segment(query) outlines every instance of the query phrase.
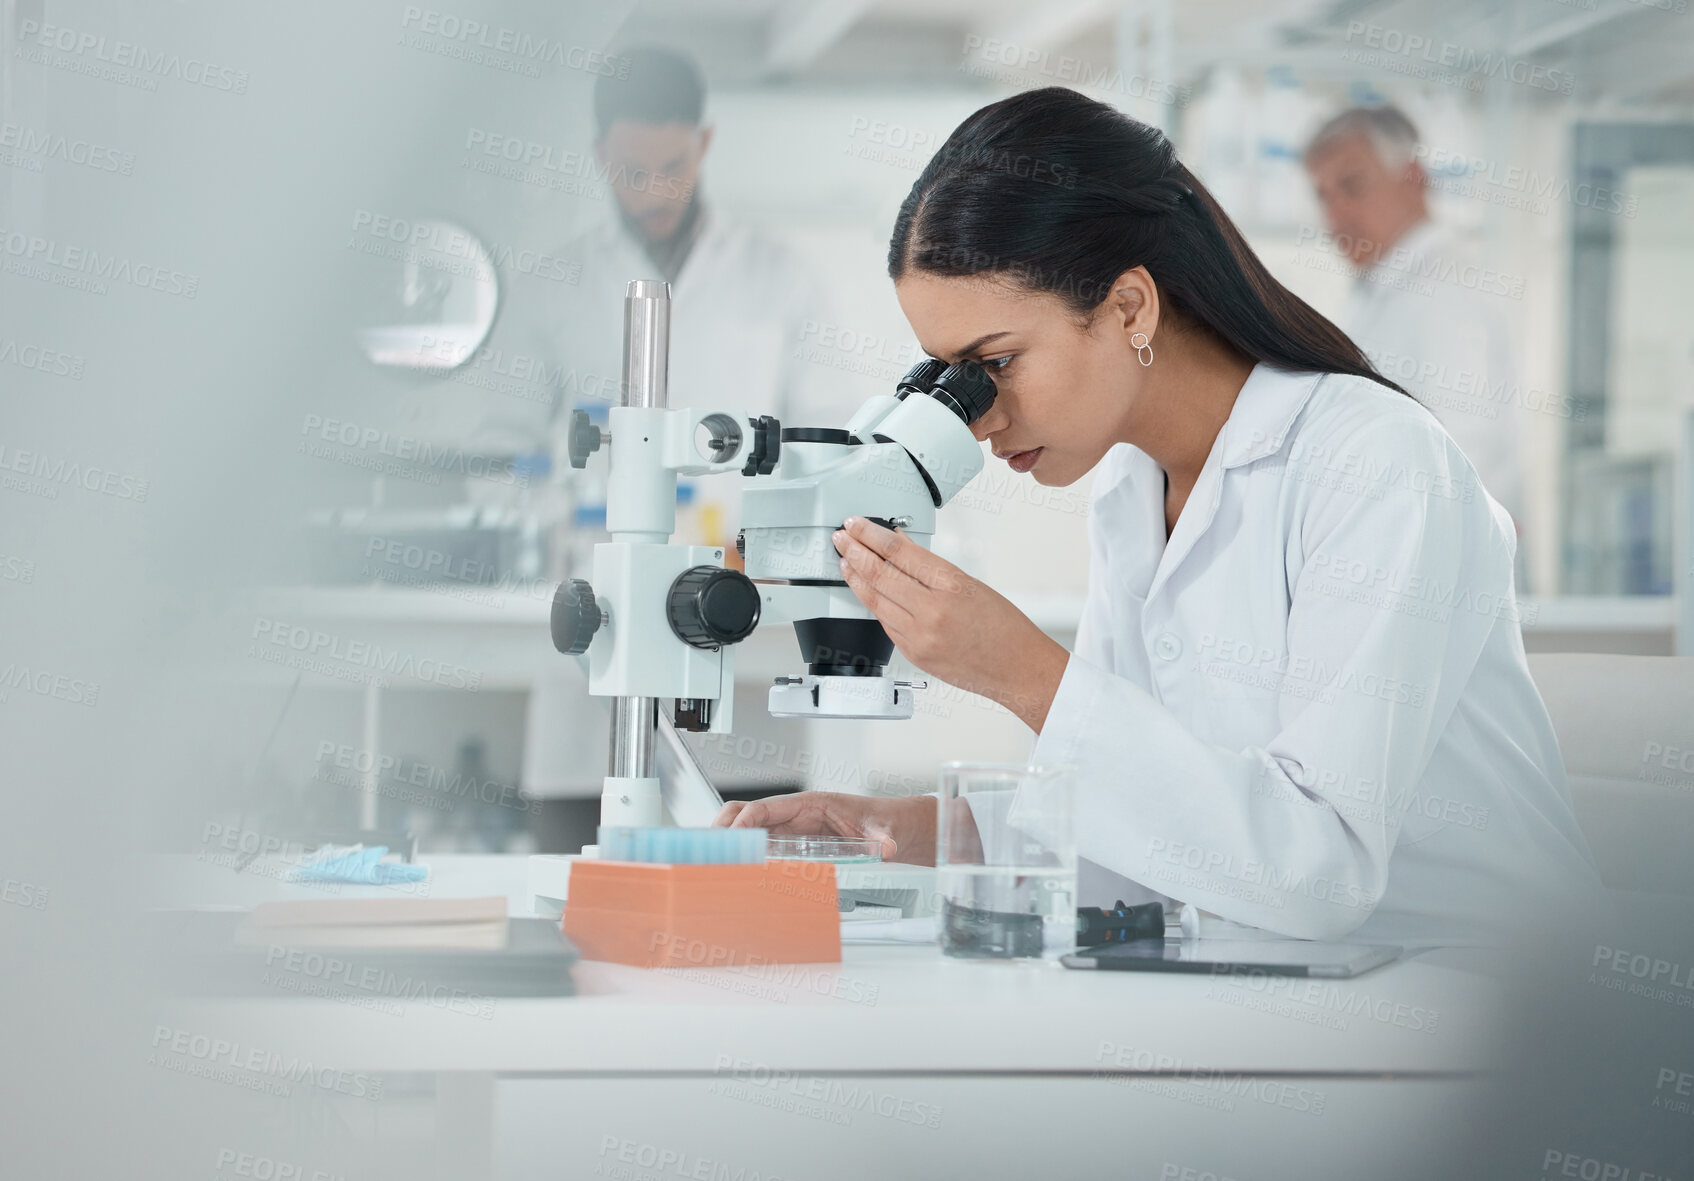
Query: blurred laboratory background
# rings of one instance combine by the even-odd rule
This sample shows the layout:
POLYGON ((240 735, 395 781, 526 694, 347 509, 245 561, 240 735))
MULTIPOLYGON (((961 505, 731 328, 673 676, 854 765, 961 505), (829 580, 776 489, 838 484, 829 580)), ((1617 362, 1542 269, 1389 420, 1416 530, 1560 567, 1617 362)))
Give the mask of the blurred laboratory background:
MULTIPOLYGON (((1530 652, 1694 653, 1694 315, 1694 19, 1685 0, 673 0, 250 6, 4 0, 0 218, 7 273, 6 443, 144 482, 141 500, 79 485, 55 496, 7 485, 8 592, 65 613, 112 685, 156 684, 156 707, 223 719, 194 750, 153 749, 142 777, 169 780, 173 803, 140 819, 158 846, 218 849, 208 833, 390 832, 432 851, 571 851, 592 838, 608 737, 605 707, 546 639, 552 592, 605 536, 604 464, 570 465, 572 412, 601 424, 618 395, 623 281, 662 276, 675 288, 671 402, 778 415, 786 425, 836 426, 921 358, 884 271, 896 207, 954 126, 986 102, 1033 87, 1071 86, 1163 129, 1280 279, 1349 331, 1459 437, 1520 529, 1519 613, 1530 652)), ((1005 710, 934 684, 908 726, 771 720, 763 693, 799 656, 789 628, 764 628, 740 648, 737 734, 696 738, 701 761, 729 797, 803 787, 900 794, 929 791, 942 758, 1021 758, 1032 736, 1005 710)), ((936 548, 1070 643, 1086 585, 1088 488, 1045 489, 995 463, 941 516, 936 548)), ((677 539, 734 550, 738 476, 683 481, 677 539)), ((133 719, 138 742, 164 742, 144 711, 133 719)))

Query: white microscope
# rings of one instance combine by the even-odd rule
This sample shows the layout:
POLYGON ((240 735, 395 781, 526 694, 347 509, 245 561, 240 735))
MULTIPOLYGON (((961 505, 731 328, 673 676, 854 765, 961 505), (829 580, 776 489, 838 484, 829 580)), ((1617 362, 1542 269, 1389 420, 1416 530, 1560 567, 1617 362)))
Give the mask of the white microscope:
POLYGON ((732 727, 734 647, 764 621, 793 624, 807 669, 777 679, 769 694, 770 712, 784 718, 910 719, 919 684, 885 677, 894 644, 842 579, 832 535, 851 514, 874 519, 928 546, 937 512, 983 468, 982 452, 969 427, 995 400, 995 385, 980 365, 927 359, 905 376, 892 393, 871 398, 843 428, 783 427, 774 418, 668 404, 669 286, 657 280, 629 282, 625 300, 622 402, 609 411, 609 431, 600 431, 579 411, 571 424, 570 462, 581 468, 598 449, 608 451, 607 527, 612 539, 594 547, 591 580, 573 579, 559 586, 551 611, 552 639, 559 652, 586 657, 590 694, 613 698, 611 755, 600 806, 602 826, 709 825, 722 801, 676 730, 728 733, 732 727), (747 573, 725 567, 722 549, 673 544, 677 477, 736 472, 751 481, 742 496, 743 528, 737 541, 747 573))

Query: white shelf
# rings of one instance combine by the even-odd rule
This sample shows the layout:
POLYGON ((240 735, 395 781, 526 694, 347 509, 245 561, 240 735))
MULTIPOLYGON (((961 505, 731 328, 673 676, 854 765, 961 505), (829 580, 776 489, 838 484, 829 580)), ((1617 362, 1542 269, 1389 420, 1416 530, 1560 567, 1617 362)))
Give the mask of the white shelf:
POLYGON ((1544 597, 1526 596, 1519 604, 1525 632, 1634 632, 1669 631, 1674 625, 1678 601, 1672 596, 1566 596, 1544 597))
MULTIPOLYGON (((377 586, 338 588, 290 587, 263 590, 237 606, 231 617, 265 616, 293 624, 307 624, 335 635, 373 641, 446 660, 481 672, 483 689, 527 690, 537 676, 563 659, 554 652, 547 636, 551 593, 461 588, 408 588, 377 586)), ((1664 638, 1666 651, 1678 605, 1671 597, 1553 597, 1523 599, 1520 608, 1526 635, 1596 635, 1664 638)), ((793 671, 798 654, 791 628, 762 627, 736 649, 739 680, 758 680, 793 671)), ((1084 602, 1080 594, 1010 593, 1007 597, 1047 633, 1066 644, 1072 643, 1084 602)), ((258 667, 267 675, 281 675, 281 670, 258 667)))

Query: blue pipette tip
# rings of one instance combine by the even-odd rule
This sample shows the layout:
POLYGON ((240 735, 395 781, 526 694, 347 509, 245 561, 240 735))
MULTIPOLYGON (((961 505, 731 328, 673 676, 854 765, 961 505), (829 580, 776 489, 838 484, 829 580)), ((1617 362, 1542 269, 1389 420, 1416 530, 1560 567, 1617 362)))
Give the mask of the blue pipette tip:
POLYGON ((599 855, 601 859, 666 864, 758 864, 766 859, 767 830, 762 828, 689 828, 601 826, 598 830, 599 855))

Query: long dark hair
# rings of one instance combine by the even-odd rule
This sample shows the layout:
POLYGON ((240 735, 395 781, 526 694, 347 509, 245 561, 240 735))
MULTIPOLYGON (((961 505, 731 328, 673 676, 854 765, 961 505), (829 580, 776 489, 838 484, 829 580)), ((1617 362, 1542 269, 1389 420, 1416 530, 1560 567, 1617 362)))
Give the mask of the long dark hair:
POLYGON ((1406 392, 1376 371, 1366 354, 1342 331, 1273 278, 1205 187, 1178 160, 1165 134, 1065 87, 1028 91, 984 107, 962 122, 928 164, 900 208, 890 244, 887 269, 897 282, 908 269, 948 276, 999 274, 1027 289, 1057 294, 1077 314, 1090 314, 1107 298, 1119 274, 1144 265, 1178 319, 1201 324, 1251 360, 1287 369, 1357 375, 1406 392))

